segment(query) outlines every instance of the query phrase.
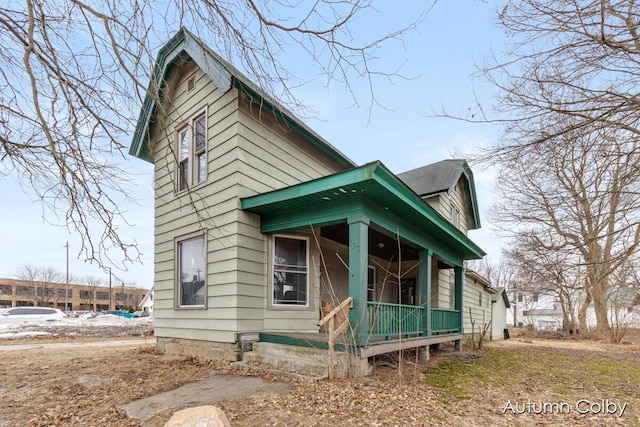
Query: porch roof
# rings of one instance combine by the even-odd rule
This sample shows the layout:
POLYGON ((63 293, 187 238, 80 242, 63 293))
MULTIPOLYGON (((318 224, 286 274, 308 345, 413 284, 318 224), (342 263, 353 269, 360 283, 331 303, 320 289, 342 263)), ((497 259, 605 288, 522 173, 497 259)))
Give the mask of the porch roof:
POLYGON ((431 249, 452 261, 458 263, 465 259, 478 259, 486 255, 484 251, 433 209, 403 182, 380 162, 376 161, 359 167, 292 186, 242 199, 242 209, 261 215, 261 232, 266 233, 287 232, 317 226, 327 225, 344 222, 350 218, 362 216, 393 234, 398 233, 403 238, 423 248, 431 249))

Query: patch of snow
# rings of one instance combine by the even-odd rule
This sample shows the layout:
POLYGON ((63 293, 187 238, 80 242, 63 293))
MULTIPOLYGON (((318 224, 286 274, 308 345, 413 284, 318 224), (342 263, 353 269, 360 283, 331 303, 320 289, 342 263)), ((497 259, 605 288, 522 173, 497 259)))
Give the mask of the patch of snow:
POLYGON ((21 323, 7 324, 0 324, 0 339, 16 339, 41 335, 60 335, 62 334, 76 336, 115 336, 138 335, 149 335, 153 330, 153 317, 133 318, 127 318, 110 314, 96 317, 97 318, 68 318, 57 321, 26 321, 21 323))

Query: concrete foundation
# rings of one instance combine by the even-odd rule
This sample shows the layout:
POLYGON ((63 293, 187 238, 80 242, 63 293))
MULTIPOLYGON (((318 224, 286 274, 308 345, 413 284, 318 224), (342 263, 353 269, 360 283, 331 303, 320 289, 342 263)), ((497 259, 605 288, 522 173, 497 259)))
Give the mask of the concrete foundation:
POLYGON ((178 355, 189 356, 201 360, 211 362, 222 362, 229 363, 241 360, 241 352, 236 344, 184 339, 157 337, 157 348, 164 353, 178 355))

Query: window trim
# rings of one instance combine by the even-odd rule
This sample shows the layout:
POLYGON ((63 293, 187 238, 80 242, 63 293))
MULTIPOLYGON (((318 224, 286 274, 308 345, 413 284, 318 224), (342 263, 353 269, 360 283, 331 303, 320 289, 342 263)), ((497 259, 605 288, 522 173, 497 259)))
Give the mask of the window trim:
POLYGON ((308 309, 311 308, 310 287, 311 289, 311 275, 312 273, 310 265, 311 258, 310 247, 310 241, 309 237, 305 236, 286 234, 274 234, 269 240, 269 259, 268 264, 269 268, 268 289, 269 294, 268 299, 268 307, 281 310, 283 309, 292 310, 308 309), (274 300, 274 285, 275 263, 275 247, 277 238, 281 238, 305 241, 306 251, 306 291, 305 295, 306 301, 305 305, 299 304, 288 304, 276 303, 274 300))
POLYGON ((197 112, 175 127, 174 144, 176 156, 175 167, 175 193, 181 193, 205 183, 208 179, 208 143, 209 139, 208 130, 208 106, 197 112), (203 148, 198 151, 196 145, 198 140, 196 124, 204 118, 204 139, 205 143, 203 148), (204 156, 205 170, 202 179, 199 175, 198 159, 203 155, 204 156), (185 159, 183 156, 182 144, 183 142, 182 135, 187 131, 188 145, 185 159), (183 163, 186 167, 186 174, 183 169, 183 163))
POLYGON ((460 215, 460 211, 452 204, 450 207, 450 218, 451 224, 455 226, 453 227, 459 228, 460 218, 459 220, 460 215))
POLYGON ((207 309, 208 293, 208 282, 207 278, 208 264, 207 260, 208 248, 207 234, 206 230, 202 230, 177 237, 174 240, 174 308, 181 310, 190 309, 207 309), (203 239, 204 263, 204 269, 203 273, 204 283, 204 304, 185 305, 181 304, 182 291, 181 270, 181 244, 198 239, 203 239))
POLYGON ((368 276, 367 274, 367 300, 373 302, 377 302, 376 295, 376 286, 377 274, 375 266, 369 265, 367 267, 368 276), (373 282, 369 284, 369 272, 372 271, 373 273, 373 282), (369 298, 369 293, 371 292, 372 294, 372 298, 369 298))

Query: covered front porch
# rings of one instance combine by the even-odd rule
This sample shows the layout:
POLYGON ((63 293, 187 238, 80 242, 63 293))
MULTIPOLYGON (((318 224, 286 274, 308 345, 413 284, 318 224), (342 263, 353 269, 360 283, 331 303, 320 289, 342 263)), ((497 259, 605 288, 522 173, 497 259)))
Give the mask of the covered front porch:
MULTIPOLYGON (((460 342, 463 333, 462 308, 464 260, 481 258, 484 254, 482 250, 440 215, 378 161, 358 168, 279 190, 242 199, 243 210, 260 215, 261 232, 267 235, 287 233, 307 233, 321 254, 322 264, 319 269, 318 301, 332 300, 336 305, 348 297, 352 299, 348 313, 348 330, 336 344, 363 358, 404 348, 425 346, 447 341, 460 342)), ((260 340, 281 339, 300 346, 305 342, 321 343, 329 341, 319 331, 305 337, 298 336, 294 319, 287 333, 263 331, 260 340)))

